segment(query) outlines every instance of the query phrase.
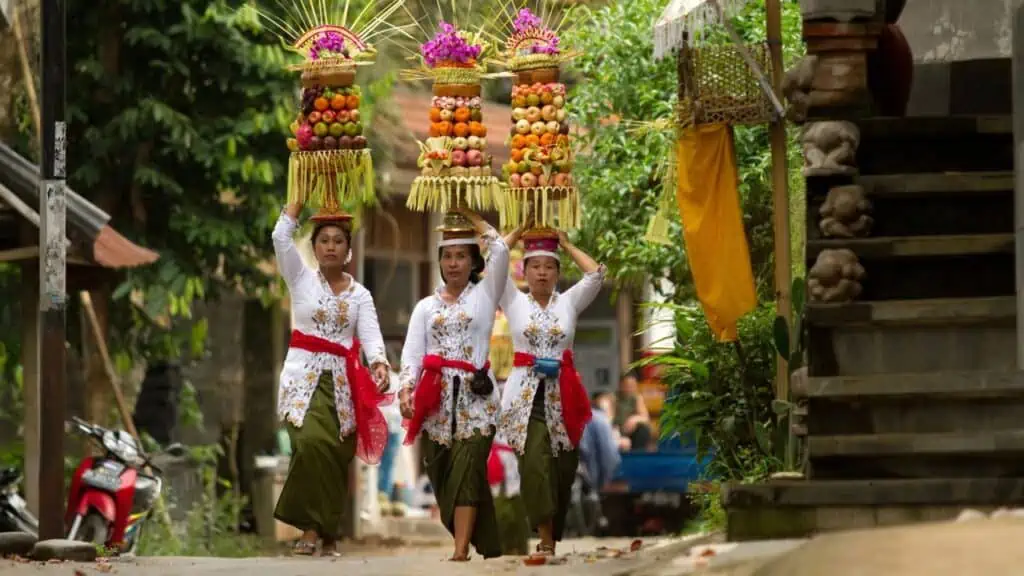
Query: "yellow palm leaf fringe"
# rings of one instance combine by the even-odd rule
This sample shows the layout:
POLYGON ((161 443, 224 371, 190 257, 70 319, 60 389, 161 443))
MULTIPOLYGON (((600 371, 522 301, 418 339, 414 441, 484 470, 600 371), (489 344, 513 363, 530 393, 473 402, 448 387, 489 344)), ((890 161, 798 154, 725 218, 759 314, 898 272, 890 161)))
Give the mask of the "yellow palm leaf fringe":
POLYGON ((464 177, 438 176, 421 176, 414 179, 406 205, 411 210, 422 212, 430 211, 443 213, 456 208, 467 208, 480 211, 501 210, 504 196, 499 180, 493 176, 464 177))
POLYGON ((574 187, 533 187, 531 188, 505 188, 504 209, 501 214, 501 226, 506 229, 514 228, 525 224, 541 228, 556 228, 567 230, 581 227, 581 210, 578 189, 574 187), (532 208, 532 217, 530 222, 526 221, 532 208))
POLYGON ((375 178, 370 150, 326 150, 293 152, 289 159, 288 182, 288 202, 304 204, 316 208, 327 205, 340 206, 354 201, 360 204, 375 204, 375 178))
POLYGON ((678 205, 676 201, 676 192, 678 180, 677 175, 677 163, 674 149, 671 149, 663 160, 661 172, 661 192, 659 197, 657 210, 650 220, 644 237, 645 241, 669 246, 674 245, 670 231, 670 224, 673 213, 678 215, 678 205))

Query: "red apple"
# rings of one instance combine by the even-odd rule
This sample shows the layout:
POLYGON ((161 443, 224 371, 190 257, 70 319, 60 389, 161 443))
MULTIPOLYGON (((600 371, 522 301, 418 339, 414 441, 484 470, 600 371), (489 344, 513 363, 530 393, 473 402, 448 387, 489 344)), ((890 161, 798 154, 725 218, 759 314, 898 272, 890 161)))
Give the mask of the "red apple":
POLYGON ((483 159, 483 154, 479 150, 471 149, 466 154, 466 160, 469 166, 481 166, 483 159))
POLYGON ((336 113, 336 118, 337 122, 341 123, 345 123, 350 121, 351 117, 351 112, 347 110, 341 110, 336 113))
POLYGON ((311 125, 315 125, 321 121, 321 113, 318 111, 312 111, 307 117, 307 122, 311 125))
POLYGON ((451 154, 451 159, 453 166, 462 167, 466 165, 467 158, 465 152, 461 150, 454 150, 451 154))
POLYGON ((334 111, 330 110, 326 110, 321 114, 321 118, 323 122, 330 124, 330 123, 334 122, 336 116, 334 111))

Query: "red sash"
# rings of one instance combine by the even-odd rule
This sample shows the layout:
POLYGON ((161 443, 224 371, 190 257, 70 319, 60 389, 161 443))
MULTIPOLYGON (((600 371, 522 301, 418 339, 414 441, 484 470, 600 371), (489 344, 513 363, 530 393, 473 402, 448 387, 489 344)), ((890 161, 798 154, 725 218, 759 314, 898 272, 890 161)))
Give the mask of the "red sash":
POLYGON ((374 465, 379 463, 386 446, 388 437, 387 422, 378 406, 393 402, 393 394, 384 394, 379 391, 368 369, 359 362, 359 341, 354 339, 352 349, 331 341, 294 330, 291 335, 290 347, 314 353, 324 353, 345 359, 346 378, 350 388, 356 423, 357 444, 356 455, 366 463, 374 465))
MULTIPOLYGON (((427 417, 437 412, 441 405, 442 397, 442 368, 455 369, 472 374, 477 370, 470 362, 446 359, 438 355, 429 354, 424 356, 422 363, 422 373, 413 395, 413 417, 402 422, 407 432, 404 443, 409 446, 414 443, 427 417)), ((491 362, 487 361, 483 366, 482 370, 489 370, 491 362)), ((453 413, 452 418, 456 417, 453 413)))
MULTIPOLYGON (((563 418, 569 440, 574 447, 578 447, 586 426, 592 418, 592 412, 589 398, 574 363, 574 357, 571 349, 566 349, 562 356, 558 382, 561 399, 563 418)), ((536 361, 536 356, 521 352, 515 352, 514 359, 514 367, 532 367, 536 361)))
POLYGON ((505 481, 505 474, 504 465, 501 460, 500 455, 501 452, 513 452, 512 448, 506 445, 498 443, 493 443, 490 452, 487 463, 487 471, 488 483, 491 485, 498 485, 505 481))

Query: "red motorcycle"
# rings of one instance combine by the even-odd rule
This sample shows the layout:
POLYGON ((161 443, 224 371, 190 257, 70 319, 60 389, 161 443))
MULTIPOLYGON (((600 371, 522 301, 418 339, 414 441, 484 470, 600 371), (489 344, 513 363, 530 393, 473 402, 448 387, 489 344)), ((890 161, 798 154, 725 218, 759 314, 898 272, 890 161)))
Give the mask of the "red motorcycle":
MULTIPOLYGON (((74 429, 98 443, 104 450, 104 456, 84 458, 72 477, 65 520, 69 528, 67 539, 93 543, 119 554, 132 555, 136 550, 144 523, 151 514, 162 488, 162 471, 152 464, 133 437, 125 431, 109 430, 74 417, 71 423, 74 429), (148 468, 152 474, 142 472, 148 468)), ((185 448, 179 444, 171 444, 160 453, 178 457, 186 453, 185 448)))

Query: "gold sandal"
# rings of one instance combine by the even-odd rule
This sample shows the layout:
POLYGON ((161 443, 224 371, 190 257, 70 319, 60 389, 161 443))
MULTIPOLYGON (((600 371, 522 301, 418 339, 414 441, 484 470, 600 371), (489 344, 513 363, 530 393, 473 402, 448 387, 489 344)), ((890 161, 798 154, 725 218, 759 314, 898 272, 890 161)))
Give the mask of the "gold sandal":
POLYGON ((536 553, 540 555, 547 556, 555 556, 555 544, 546 545, 542 543, 539 543, 536 548, 536 553))

